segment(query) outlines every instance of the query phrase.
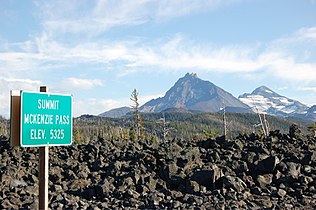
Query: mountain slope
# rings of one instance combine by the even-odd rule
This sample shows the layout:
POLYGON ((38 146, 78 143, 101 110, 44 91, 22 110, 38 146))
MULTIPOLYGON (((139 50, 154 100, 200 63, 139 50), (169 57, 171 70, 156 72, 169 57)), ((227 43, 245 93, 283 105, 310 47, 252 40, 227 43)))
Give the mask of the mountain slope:
POLYGON ((240 96, 239 95, 239 100, 251 107, 255 112, 257 108, 260 113, 262 113, 281 116, 286 117, 291 116, 295 116, 305 114, 308 108, 307 106, 297 101, 278 94, 265 86, 261 86, 257 88, 251 93, 246 93, 240 96))
POLYGON ((132 108, 128 107, 122 107, 120 108, 112 109, 108 111, 104 112, 100 114, 99 115, 99 116, 104 117, 115 118, 119 118, 126 115, 128 113, 132 111, 132 108))
POLYGON ((218 112, 225 106, 227 111, 228 110, 231 112, 251 112, 249 107, 236 98, 231 94, 213 84, 213 83, 199 79, 196 74, 191 74, 187 73, 186 75, 178 80, 173 87, 170 88, 166 93, 164 97, 157 98, 150 101, 146 103, 141 107, 141 111, 146 112, 159 112, 171 108, 180 108, 204 112, 218 112))
POLYGON ((309 119, 315 121, 316 121, 316 105, 311 106, 307 111, 306 114, 302 114, 297 116, 298 117, 309 119))

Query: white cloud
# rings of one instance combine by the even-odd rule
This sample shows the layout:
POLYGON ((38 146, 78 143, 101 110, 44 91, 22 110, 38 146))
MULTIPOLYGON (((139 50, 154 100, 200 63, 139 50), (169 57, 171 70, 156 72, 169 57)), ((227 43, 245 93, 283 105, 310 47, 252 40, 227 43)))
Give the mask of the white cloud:
POLYGON ((295 32, 287 36, 274 40, 267 44, 266 49, 266 51, 273 51, 271 52, 277 51, 282 52, 285 56, 294 58, 298 62, 315 62, 313 55, 316 53, 316 28, 315 26, 313 27, 306 27, 299 29, 295 32))
MULTIPOLYGON (((126 106, 132 106, 133 102, 128 98, 124 98, 116 100, 100 98, 96 98, 78 99, 74 98, 74 116, 77 117, 84 114, 90 114, 97 115, 115 108, 126 106)), ((164 95, 162 94, 155 94, 151 95, 147 95, 145 96, 139 95, 139 100, 140 106, 152 99, 155 99, 164 95)))
POLYGON ((300 29, 297 33, 297 36, 303 39, 309 41, 313 41, 315 45, 316 43, 316 27, 312 27, 308 28, 304 28, 300 29))
POLYGON ((277 90, 280 91, 286 90, 290 87, 286 86, 282 86, 284 87, 278 87, 277 90))
POLYGON ((179 40, 177 36, 174 40, 167 41, 160 46, 153 48, 145 48, 134 50, 135 54, 134 53, 135 58, 131 66, 137 67, 146 66, 157 66, 164 69, 198 69, 206 71, 225 72, 235 73, 238 72, 251 72, 255 71, 262 66, 262 65, 251 58, 251 49, 247 49, 240 46, 224 47, 204 46, 202 47, 189 44, 184 40, 179 40))
POLYGON ((287 52, 286 53, 274 52, 266 52, 261 55, 258 60, 265 67, 265 71, 267 76, 274 77, 287 81, 299 81, 310 82, 316 80, 316 63, 306 63, 300 62, 294 57, 289 56, 287 52))
POLYGON ((125 106, 124 103, 124 102, 116 100, 108 99, 93 98, 90 98, 86 99, 78 100, 74 99, 74 116, 77 117, 84 114, 88 114, 97 115, 104 112, 114 108, 125 106))
POLYGON ((36 80, 25 79, 15 78, 8 78, 0 77, 0 114, 4 114, 4 117, 9 118, 10 108, 10 90, 19 90, 34 91, 38 91, 41 84, 41 82, 36 80))
POLYGON ((295 82, 305 82, 310 83, 315 81, 316 77, 316 62, 313 56, 316 52, 315 48, 316 44, 316 27, 305 27, 298 30, 292 34, 272 41, 266 44, 264 51, 260 53, 257 60, 264 66, 265 72, 267 76, 277 78, 284 81, 295 82))
POLYGON ((300 87, 297 89, 304 91, 311 91, 316 93, 316 87, 300 87))
MULTIPOLYGON (((0 99, 2 103, 0 107, 0 113, 5 113, 9 89, 30 89, 37 90, 41 82, 36 80, 18 79, 13 78, 44 78, 53 70, 58 70, 59 75, 67 75, 65 79, 61 78, 61 88, 67 89, 90 90, 104 85, 101 79, 89 79, 81 77, 69 77, 69 71, 75 70, 80 74, 89 71, 79 67, 95 65, 106 71, 111 71, 118 75, 124 76, 141 71, 184 71, 213 72, 227 74, 237 74, 251 78, 269 77, 291 82, 296 81, 311 83, 316 80, 316 62, 314 56, 316 52, 316 26, 302 28, 285 37, 266 43, 255 44, 251 46, 240 44, 219 46, 212 43, 202 43, 191 40, 180 34, 176 34, 172 38, 161 37, 155 40, 147 40, 143 38, 124 40, 107 40, 106 36, 102 36, 102 40, 98 39, 106 32, 117 27, 131 26, 154 22, 166 21, 173 18, 216 9, 225 6, 234 4, 242 0, 229 0, 225 1, 217 0, 140 0, 136 1, 124 0, 85 0, 81 1, 73 0, 51 0, 45 1, 33 0, 39 9, 34 13, 39 19, 42 30, 29 35, 30 39, 23 42, 11 43, 0 37, 0 99)), ((117 107, 119 101, 88 99, 77 102, 79 111, 89 110, 89 104, 101 112, 105 109, 117 107)), ((151 96, 148 100, 157 97, 151 96)))
MULTIPOLYGON (((40 70, 65 67, 70 67, 78 64, 101 65, 105 68, 114 66, 115 69, 119 69, 116 75, 125 75, 132 72, 143 71, 161 70, 168 71, 181 70, 185 72, 192 69, 209 72, 232 73, 238 73, 251 74, 257 74, 277 77, 283 80, 296 80, 309 82, 316 79, 316 64, 314 60, 308 60, 311 54, 307 53, 303 57, 289 46, 295 46, 300 43, 304 46, 307 44, 303 41, 311 38, 314 28, 308 29, 304 28, 293 34, 293 38, 286 38, 273 41, 265 46, 245 46, 241 45, 221 46, 217 46, 210 44, 196 43, 187 39, 179 34, 171 38, 151 41, 142 40, 89 42, 79 43, 75 45, 65 44, 52 40, 45 35, 38 38, 33 42, 14 44, 19 51, 17 52, 13 50, 6 52, 0 53, 0 62, 1 66, 0 71, 4 72, 21 71, 26 71, 35 72, 41 74, 40 70), (308 36, 299 36, 296 34, 309 34, 308 36), (305 33, 301 31, 309 31, 305 33)), ((102 81, 94 80, 86 80, 80 81, 80 78, 68 78, 63 82, 70 86, 79 87, 79 83, 84 84, 80 87, 88 89, 102 85, 102 81)))
POLYGON ((41 16, 45 30, 50 35, 58 35, 58 33, 85 33, 89 35, 98 34, 111 28, 116 26, 142 24, 146 19, 144 12, 146 12, 141 10, 147 2, 145 1, 98 1, 100 0, 93 1, 90 0, 86 1, 67 1, 68 3, 64 1, 47 1, 43 2, 41 1, 37 4, 42 12, 41 16), (85 10, 81 10, 83 6, 85 10))
POLYGON ((45 31, 51 36, 57 36, 64 33, 83 33, 89 36, 97 35, 114 27, 128 25, 137 25, 152 21, 159 21, 172 18, 199 12, 215 9, 219 7, 233 4, 241 0, 228 0, 224 1, 216 0, 142 0, 135 1, 123 0, 87 0, 78 2, 74 0, 65 1, 59 0, 55 0, 53 1, 36 1, 45 31))
POLYGON ((272 66, 271 70, 270 75, 274 75, 280 79, 290 81, 295 81, 312 82, 316 80, 316 64, 298 63, 296 63, 291 60, 284 60, 286 59, 278 61, 281 62, 277 64, 273 66, 272 66))
POLYGON ((154 10, 149 12, 152 12, 156 18, 167 18, 181 16, 197 12, 201 12, 212 9, 215 9, 222 6, 225 6, 239 2, 235 0, 222 1, 220 0, 203 0, 205 1, 197 0, 184 0, 180 1, 176 0, 158 0, 154 1, 151 1, 156 5, 153 5, 154 10))
POLYGON ((294 45, 300 44, 304 44, 304 45, 308 44, 312 44, 315 45, 316 43, 316 26, 312 26, 310 27, 303 27, 299 29, 293 33, 288 35, 274 40, 270 43, 272 47, 288 47, 285 45, 290 45, 290 47, 294 45))
POLYGON ((60 83, 62 83, 62 87, 67 90, 74 90, 72 89, 81 90, 87 90, 92 89, 95 87, 99 86, 103 86, 103 84, 102 80, 96 79, 86 79, 71 77, 65 79, 60 83))
MULTIPOLYGON (((140 106, 141 106, 147 102, 153 99, 158 99, 156 98, 162 97, 165 95, 163 94, 152 94, 154 95, 150 95, 142 96, 140 94, 139 99, 140 106)), ((132 105, 132 102, 129 103, 132 105)))
MULTIPOLYGON (((316 63, 312 55, 316 54, 316 27, 306 27, 298 30, 289 36, 278 39, 266 44, 249 46, 235 45, 217 46, 211 43, 197 43, 179 34, 169 38, 162 38, 155 40, 136 39, 124 40, 94 40, 78 42, 66 42, 56 39, 44 28, 42 34, 33 39, 18 43, 7 43, 0 46, 0 72, 5 76, 21 77, 21 71, 39 75, 44 74, 46 69, 70 69, 81 64, 94 65, 99 65, 108 70, 114 68, 118 76, 140 71, 172 71, 177 70, 186 72, 192 70, 197 71, 224 73, 241 73, 249 78, 260 77, 264 75, 278 78, 282 80, 310 82, 316 80, 316 63)), ((38 1, 37 5, 44 11, 42 15, 44 17, 43 24, 58 23, 59 27, 66 27, 62 30, 85 30, 90 31, 92 27, 101 28, 97 30, 105 30, 109 27, 117 26, 123 24, 139 24, 156 18, 180 16, 195 12, 212 9, 225 5, 220 0, 200 1, 187 0, 183 1, 151 0, 143 0, 138 2, 122 1, 84 1, 75 4, 71 1, 60 1, 45 3, 38 1), (81 7, 86 7, 90 8, 83 14, 79 12, 81 7), (92 20, 91 25, 86 22, 92 20), (76 26, 71 24, 81 24, 76 26)), ((92 80, 72 77, 63 80, 62 85, 66 88, 90 89, 103 85, 101 80, 92 80)), ((229 1, 229 5, 236 1, 229 1)))
POLYGON ((38 63, 38 56, 32 53, 28 52, 19 52, 10 51, 6 52, 0 52, 0 72, 19 71, 24 71, 30 69, 30 68, 35 66, 36 63, 38 63))

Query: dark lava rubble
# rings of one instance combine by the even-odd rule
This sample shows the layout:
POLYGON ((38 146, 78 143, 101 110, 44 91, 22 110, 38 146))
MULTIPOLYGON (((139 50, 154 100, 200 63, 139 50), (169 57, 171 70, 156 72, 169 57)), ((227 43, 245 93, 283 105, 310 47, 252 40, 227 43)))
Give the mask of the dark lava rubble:
MULTIPOLYGON (((265 138, 253 134, 249 135, 241 135, 232 140, 226 140, 222 137, 200 141, 194 141, 174 140, 162 143, 150 143, 142 141, 134 142, 127 140, 108 140, 99 139, 87 145, 77 145, 50 148, 49 205, 51 209, 220 209, 316 209, 316 151, 315 138, 301 136, 295 130, 286 135, 276 131, 270 132, 269 136, 265 138)), ((0 203, 0 209, 38 209, 38 150, 34 148, 10 148, 8 139, 3 137, 0 142, 0 174, 1 180, 0 203)))

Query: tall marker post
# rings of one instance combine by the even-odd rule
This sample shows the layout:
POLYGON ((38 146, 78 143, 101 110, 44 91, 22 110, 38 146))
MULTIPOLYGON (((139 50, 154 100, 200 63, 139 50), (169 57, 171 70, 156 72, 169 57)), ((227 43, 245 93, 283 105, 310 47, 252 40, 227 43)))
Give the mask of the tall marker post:
POLYGON ((11 146, 30 147, 39 147, 39 210, 48 210, 48 194, 49 172, 49 146, 63 146, 72 144, 73 115, 72 112, 72 95, 48 93, 48 89, 45 85, 40 87, 40 92, 18 91, 11 91, 11 111, 10 115, 11 121, 11 127, 10 142, 11 146))
MULTIPOLYGON (((39 209, 42 210, 48 210, 48 193, 49 173, 49 147, 47 146, 41 146, 43 147, 39 147, 39 209)), ((41 86, 40 88, 40 92, 48 92, 48 88, 45 86, 41 86)))

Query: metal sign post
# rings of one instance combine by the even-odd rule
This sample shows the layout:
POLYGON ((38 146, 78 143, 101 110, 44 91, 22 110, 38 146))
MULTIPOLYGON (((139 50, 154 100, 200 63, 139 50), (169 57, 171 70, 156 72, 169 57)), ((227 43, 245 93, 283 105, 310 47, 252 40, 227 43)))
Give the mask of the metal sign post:
POLYGON ((72 127, 73 123, 72 106, 72 96, 68 95, 48 93, 48 88, 45 86, 40 87, 40 92, 16 91, 11 91, 11 108, 10 112, 11 120, 11 129, 10 140, 11 146, 32 147, 39 147, 39 210, 48 210, 48 196, 49 168, 49 146, 72 145, 72 127))
MULTIPOLYGON (((49 147, 47 146, 43 146, 45 147, 39 147, 39 209, 42 210, 48 210, 48 193, 49 173, 49 147)), ((48 88, 45 86, 41 86, 40 88, 40 92, 48 92, 48 88)))

